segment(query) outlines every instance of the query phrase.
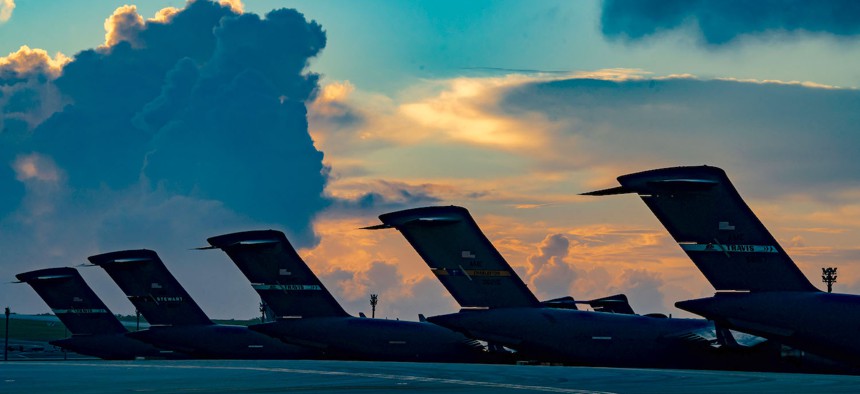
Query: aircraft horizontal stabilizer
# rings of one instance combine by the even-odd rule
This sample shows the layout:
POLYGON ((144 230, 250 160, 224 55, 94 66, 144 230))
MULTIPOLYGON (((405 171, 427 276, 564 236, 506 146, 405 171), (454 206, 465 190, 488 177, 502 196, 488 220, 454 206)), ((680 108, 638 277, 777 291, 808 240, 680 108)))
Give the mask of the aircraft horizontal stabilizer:
POLYGON ((634 193, 635 191, 627 188, 623 186, 616 187, 594 191, 590 192, 580 193, 580 195, 587 196, 601 196, 614 195, 634 193))
POLYGON ((387 229, 392 228, 392 226, 387 224, 377 224, 379 225, 375 225, 359 228, 362 230, 376 230, 387 229))

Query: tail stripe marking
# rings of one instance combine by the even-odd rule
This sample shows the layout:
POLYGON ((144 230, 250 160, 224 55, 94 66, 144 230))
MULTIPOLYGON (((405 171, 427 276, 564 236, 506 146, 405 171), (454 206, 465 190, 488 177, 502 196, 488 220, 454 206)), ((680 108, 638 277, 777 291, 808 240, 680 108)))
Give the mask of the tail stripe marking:
POLYGON ((438 276, 465 276, 469 277, 473 276, 482 277, 511 277, 511 271, 501 270, 479 270, 453 269, 448 269, 442 268, 442 269, 433 269, 434 274, 438 276))
POLYGON ((323 289, 318 285, 289 285, 267 284, 252 284, 253 288, 257 290, 297 290, 301 291, 312 290, 319 291, 323 289))
POLYGON ((739 245, 719 244, 710 243, 706 244, 679 244, 684 251, 691 252, 722 252, 745 253, 778 253, 777 248, 771 245, 739 245))
POLYGON ((91 314, 108 313, 108 311, 104 309, 86 309, 79 308, 75 309, 51 309, 56 314, 91 314))

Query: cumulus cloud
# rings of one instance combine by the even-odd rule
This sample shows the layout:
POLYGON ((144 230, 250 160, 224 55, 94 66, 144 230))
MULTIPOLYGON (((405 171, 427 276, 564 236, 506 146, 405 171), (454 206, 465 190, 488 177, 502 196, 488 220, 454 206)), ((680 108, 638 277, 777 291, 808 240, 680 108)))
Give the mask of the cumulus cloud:
POLYGON ((15 4, 14 0, 0 0, 0 24, 7 22, 11 17, 16 5, 15 4))
POLYGON ((528 266, 525 278, 541 300, 571 295, 576 299, 592 299, 622 293, 627 295, 634 310, 645 313, 672 310, 671 302, 667 303, 663 293, 664 283, 660 274, 644 268, 626 268, 619 261, 629 261, 631 255, 637 255, 633 250, 642 251, 642 246, 636 246, 638 236, 612 237, 611 233, 598 233, 587 236, 572 234, 548 234, 538 246, 538 251, 528 257, 528 266), (594 250, 601 248, 628 249, 624 256, 614 257, 605 250, 599 251, 594 250), (595 243, 604 245, 591 245, 595 243))
POLYGON ((539 251, 536 255, 530 256, 528 260, 529 264, 530 280, 535 289, 540 289, 541 294, 545 294, 550 298, 556 298, 569 295, 570 290, 579 273, 564 260, 569 254, 570 241, 562 234, 551 234, 546 237, 538 247, 539 251))
POLYGON ((123 5, 115 10, 113 14, 105 20, 104 26, 105 30, 105 46, 109 47, 123 41, 127 42, 137 48, 140 44, 138 40, 138 34, 144 29, 145 23, 143 17, 137 13, 137 8, 133 5, 123 5))
POLYGON ((53 58, 45 51, 40 49, 32 49, 27 46, 21 46, 19 50, 4 57, 0 57, 0 122, 0 133, 15 134, 19 136, 26 130, 31 130, 63 107, 67 102, 53 82, 60 74, 63 68, 71 59, 58 52, 53 58))
MULTIPOLYGON (((216 305, 213 314, 243 316, 239 308, 256 305, 254 294, 243 281, 225 274, 231 266, 200 270, 205 256, 178 253, 219 232, 275 227, 288 233, 296 246, 308 246, 319 242, 311 221, 330 201, 323 193, 329 173, 308 132, 305 103, 314 100, 319 77, 308 70, 308 62, 324 48, 327 40, 321 26, 294 10, 279 9, 262 16, 241 12, 241 1, 215 3, 200 0, 188 2, 183 10, 165 9, 146 21, 133 6, 121 6, 105 21, 105 45, 77 53, 72 60, 25 47, 0 61, 0 110, 3 128, 0 134, 0 203, 0 220, 4 233, 17 234, 0 240, 2 250, 17 249, 6 268, 17 273, 51 264, 71 265, 91 254, 121 249, 146 247, 156 249, 194 295, 203 293, 202 306, 216 305), (232 299, 205 289, 231 289, 232 299)), ((93 287, 105 289, 103 277, 93 287)))
POLYGON ((688 1, 682 0, 665 1, 661 0, 605 0, 602 5, 601 32, 609 38, 636 41, 667 31, 684 28, 694 30, 705 45, 717 46, 735 43, 745 36, 769 35, 806 33, 823 34, 840 37, 856 37, 860 32, 860 4, 851 0, 832 0, 811 2, 794 0, 739 1, 701 0, 688 1))
POLYGON ((244 13, 244 5, 242 0, 219 0, 220 5, 229 7, 234 13, 240 14, 244 13))
POLYGON ((616 281, 607 289, 610 294, 621 293, 625 293, 631 301, 631 304, 640 308, 639 313, 666 312, 665 298, 660 288, 665 284, 660 274, 656 272, 649 271, 645 269, 629 269, 623 271, 616 281))

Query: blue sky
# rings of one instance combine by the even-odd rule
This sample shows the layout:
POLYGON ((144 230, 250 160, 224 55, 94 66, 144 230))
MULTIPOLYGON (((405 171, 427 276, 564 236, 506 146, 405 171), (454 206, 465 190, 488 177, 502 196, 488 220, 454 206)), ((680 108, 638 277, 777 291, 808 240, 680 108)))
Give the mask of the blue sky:
MULTIPOLYGON (((222 7, 201 0, 196 6, 180 1, 146 1, 133 8, 111 1, 18 3, 0 26, 1 158, 0 272, 9 277, 25 270, 82 263, 88 255, 126 248, 154 248, 212 317, 249 317, 255 314, 255 294, 225 256, 188 250, 223 232, 265 228, 283 229, 350 312, 366 311, 369 292, 380 292, 380 315, 414 320, 417 314, 449 313, 457 307, 398 233, 357 231, 384 212, 423 205, 456 204, 468 207, 492 240, 541 298, 569 295, 585 299, 626 291, 637 310, 676 313, 673 302, 714 292, 640 202, 634 198, 588 199, 575 194, 612 185, 617 175, 661 166, 707 164, 725 168, 747 200, 814 283, 820 266, 839 265, 841 291, 859 291, 860 179, 856 159, 860 105, 860 12, 854 2, 627 1, 249 1, 222 7)), ((117 313, 132 311, 103 273, 89 268, 82 273, 117 313)), ((22 313, 46 311, 34 292, 3 284, 0 297, 22 313)))

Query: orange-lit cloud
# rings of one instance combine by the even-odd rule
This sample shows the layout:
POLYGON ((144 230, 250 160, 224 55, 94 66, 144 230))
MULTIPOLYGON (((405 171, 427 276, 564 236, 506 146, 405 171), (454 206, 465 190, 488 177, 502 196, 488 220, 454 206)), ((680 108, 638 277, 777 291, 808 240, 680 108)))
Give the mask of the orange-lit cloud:
POLYGON ((139 33, 144 29, 145 22, 142 16, 138 14, 136 6, 132 5, 123 5, 115 10, 114 13, 107 18, 104 23, 105 33, 105 41, 104 46, 109 47, 113 46, 122 41, 128 42, 133 47, 141 46, 138 37, 139 33))
MULTIPOLYGON (((428 81, 392 97, 360 91, 347 82, 330 82, 310 108, 310 129, 333 174, 326 191, 335 198, 355 199, 377 193, 385 201, 395 200, 398 190, 421 190, 424 200, 399 200, 408 206, 457 204, 469 208, 488 236, 541 299, 569 294, 580 300, 627 292, 635 309, 644 312, 680 313, 672 305, 679 300, 711 295, 714 290, 636 195, 599 198, 578 196, 577 193, 618 185, 614 177, 631 172, 670 165, 709 164, 724 167, 746 200, 814 284, 822 265, 839 265, 844 289, 860 289, 860 266, 855 245, 860 235, 860 209, 855 202, 860 196, 850 171, 830 171, 827 163, 844 164, 850 154, 839 145, 824 147, 839 138, 814 136, 796 119, 785 119, 784 108, 802 102, 809 116, 827 119, 814 124, 818 133, 843 136, 855 113, 827 103, 857 92, 807 82, 708 80, 685 74, 658 76, 636 69, 614 69, 559 75, 520 75, 428 81), (799 149, 820 158, 800 171, 787 170, 798 163, 793 152, 799 149), (845 177, 843 184, 833 181, 823 191, 816 186, 818 174, 845 177)), ((368 204, 363 212, 380 214, 385 205, 368 204)), ((374 244, 373 248, 393 251, 407 246, 374 244)), ((365 256, 364 262, 396 260, 365 256)), ((409 287, 406 274, 396 286, 409 287)), ((320 248, 328 246, 324 236, 320 248)))
POLYGON ((16 178, 21 181, 36 180, 44 182, 56 182, 60 179, 59 171, 54 162, 49 158, 34 152, 33 154, 19 156, 14 162, 13 167, 16 173, 16 178))
POLYGON ((333 215, 324 215, 315 222, 315 230, 322 240, 316 247, 298 251, 303 258, 348 312, 355 314, 362 312, 369 314, 368 298, 371 293, 378 294, 380 299, 376 316, 417 320, 417 313, 434 314, 448 313, 456 310, 453 300, 431 274, 428 269, 395 230, 381 231, 371 231, 358 229, 377 222, 374 216, 341 218, 333 215))
POLYGON ((0 57, 0 77, 9 82, 0 85, 0 130, 12 131, 18 128, 16 123, 23 124, 25 129, 31 130, 41 123, 68 103, 54 84, 54 80, 62 73, 63 68, 71 59, 59 52, 53 58, 43 49, 32 49, 27 46, 21 46, 19 50, 4 57, 0 57))
POLYGON ((229 7, 234 13, 239 14, 244 13, 244 5, 242 0, 219 0, 220 5, 229 7))
POLYGON ((14 52, 5 57, 0 57, 0 72, 14 72, 17 77, 27 77, 36 74, 45 74, 53 79, 59 76, 63 67, 72 60, 65 55, 59 52, 52 58, 44 49, 32 49, 26 45, 22 45, 17 52, 14 52))
POLYGON ((146 20, 148 21, 160 23, 169 23, 175 15, 182 11, 175 7, 165 7, 156 12, 155 16, 146 20))
POLYGON ((7 22, 11 17, 16 5, 15 4, 14 0, 0 0, 0 24, 7 22))

